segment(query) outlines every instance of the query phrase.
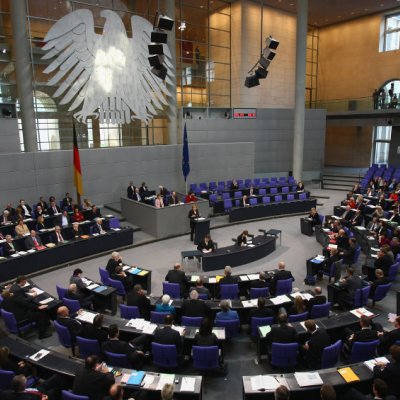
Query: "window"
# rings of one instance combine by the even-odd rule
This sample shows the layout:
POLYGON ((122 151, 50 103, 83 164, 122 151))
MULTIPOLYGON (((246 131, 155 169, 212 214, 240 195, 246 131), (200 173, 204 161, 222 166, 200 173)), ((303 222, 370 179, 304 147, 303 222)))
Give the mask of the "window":
POLYGON ((391 138, 392 128, 391 126, 379 126, 375 128, 374 136, 373 159, 373 163, 380 164, 388 164, 390 142, 391 138))
MULTIPOLYGON (((99 144, 100 142, 100 147, 117 147, 122 146, 122 138, 121 125, 117 124, 105 124, 100 123, 99 125, 100 139, 99 144)), ((94 148, 93 130, 93 126, 92 119, 87 119, 88 139, 88 144, 89 148, 94 148)))
POLYGON ((393 14, 385 17, 384 29, 383 40, 383 51, 389 51, 396 50, 400 49, 400 14, 393 14))

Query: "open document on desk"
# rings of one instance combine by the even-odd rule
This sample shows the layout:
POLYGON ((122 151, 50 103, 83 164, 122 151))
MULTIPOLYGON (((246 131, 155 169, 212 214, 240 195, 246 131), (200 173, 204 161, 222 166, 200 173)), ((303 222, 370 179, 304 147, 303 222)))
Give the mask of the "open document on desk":
POLYGON ((268 375, 258 375, 250 378, 251 386, 253 391, 263 391, 267 390, 271 391, 276 389, 280 384, 275 377, 268 375))
POLYGON ((303 373, 295 373, 294 375, 297 382, 300 387, 317 386, 324 384, 318 372, 305 372, 303 373))

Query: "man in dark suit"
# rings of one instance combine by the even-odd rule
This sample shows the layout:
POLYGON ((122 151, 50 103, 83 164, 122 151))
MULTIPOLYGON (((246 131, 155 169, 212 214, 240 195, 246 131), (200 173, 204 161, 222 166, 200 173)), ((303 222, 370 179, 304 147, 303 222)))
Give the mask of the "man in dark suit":
POLYGON ((74 341, 76 340, 76 336, 78 336, 82 328, 82 324, 77 320, 74 319, 70 317, 69 309, 65 306, 62 306, 58 308, 57 313, 57 322, 61 325, 67 327, 71 335, 72 340, 74 341))
POLYGON ((307 331, 310 335, 310 339, 303 345, 302 350, 303 356, 306 362, 310 368, 315 370, 321 368, 321 363, 322 355, 324 348, 331 344, 329 336, 325 330, 321 329, 317 329, 315 321, 311 320, 305 320, 305 326, 307 331))
POLYGON ((393 209, 393 213, 391 217, 389 218, 389 222, 396 222, 394 223, 400 224, 400 217, 399 213, 397 209, 393 209))
POLYGON ((179 204, 179 200, 175 191, 174 190, 171 194, 171 195, 168 201, 168 205, 175 205, 179 204))
POLYGON ((46 330, 49 323, 48 315, 44 311, 49 307, 46 305, 37 305, 25 297, 25 295, 21 292, 13 293, 5 289, 2 293, 3 301, 1 305, 4 310, 13 313, 17 322, 26 321, 36 322, 36 326, 38 330, 39 339, 47 338, 51 336, 46 330))
POLYGON ((135 188, 135 190, 133 194, 132 199, 139 202, 144 202, 144 198, 143 195, 142 197, 138 188, 135 188))
POLYGON ((150 319, 151 304, 140 284, 136 284, 133 288, 133 290, 127 294, 127 306, 134 306, 138 307, 140 315, 145 319, 148 320, 150 319))
POLYGON ((13 242, 13 239, 11 235, 6 235, 5 240, 6 238, 6 242, 3 244, 3 248, 4 256, 7 257, 11 256, 11 255, 16 253, 18 250, 16 246, 13 242))
POLYGON ((110 387, 115 381, 113 373, 109 372, 107 367, 102 364, 97 356, 88 356, 85 361, 85 367, 76 373, 74 380, 72 389, 74 394, 88 396, 90 400, 96 400, 101 399, 107 395, 110 387))
POLYGON ((388 332, 386 332, 382 334, 380 334, 380 343, 378 347, 378 352, 381 356, 382 355, 388 354, 389 350, 393 344, 394 345, 397 341, 400 341, 400 316, 397 316, 394 321, 393 323, 394 329, 388 332))
POLYGON ((94 220, 92 219, 102 218, 101 212, 100 211, 95 204, 94 206, 93 204, 91 212, 89 216, 89 220, 90 219, 94 220))
POLYGON ((10 286, 9 291, 15 295, 20 294, 27 295, 28 297, 27 292, 31 291, 30 285, 27 280, 27 278, 23 275, 19 275, 16 279, 16 281, 10 286))
POLYGON ((232 276, 232 269, 230 266, 226 266, 224 269, 224 277, 220 279, 219 284, 233 284, 238 283, 238 277, 236 276, 232 276))
POLYGON ((129 186, 127 188, 127 197, 131 199, 133 199, 133 196, 135 192, 136 187, 134 186, 133 181, 130 181, 129 186))
POLYGON ((198 293, 196 290, 192 290, 189 295, 190 299, 184 300, 182 304, 181 311, 182 316, 195 317, 206 317, 210 313, 210 309, 204 301, 198 299, 198 293))
POLYGON ((215 247, 214 243, 211 238, 210 234, 206 234, 203 240, 200 241, 197 248, 200 251, 204 253, 209 253, 213 251, 214 251, 215 247))
POLYGON ((23 199, 21 199, 18 206, 17 205, 17 209, 20 209, 21 213, 25 219, 27 216, 29 219, 30 215, 31 217, 32 211, 31 207, 27 204, 25 202, 23 199))
POLYGON ((29 387, 30 391, 26 391, 27 387, 27 379, 22 373, 13 377, 8 389, 5 390, 0 393, 2 400, 39 400, 43 398, 44 393, 41 392, 31 391, 33 389, 29 387))
POLYGON ((354 342, 369 342, 378 339, 378 333, 375 329, 371 329, 371 320, 364 316, 361 316, 359 323, 361 329, 354 332, 349 329, 346 329, 346 335, 349 335, 346 339, 345 346, 345 351, 350 352, 354 342))
POLYGON ((342 290, 338 294, 338 302, 341 307, 346 309, 347 308, 352 307, 356 290, 362 288, 362 281, 360 277, 354 275, 354 269, 351 267, 347 267, 347 274, 344 278, 339 281, 339 286, 342 290))
POLYGON ((335 239, 336 241, 337 248, 339 252, 347 250, 349 247, 349 239, 344 229, 339 229, 339 231, 335 239))
POLYGON ((269 286, 268 282, 267 281, 267 276, 265 272, 260 272, 259 277, 259 279, 250 282, 250 288, 264 288, 269 286))
POLYGON ((8 210, 4 210, 1 216, 0 217, 0 225, 8 225, 13 223, 14 221, 13 217, 12 217, 10 212, 8 210))
POLYGON ((296 329, 290 325, 287 321, 287 313, 281 313, 278 317, 278 322, 279 326, 272 326, 271 331, 267 334, 266 339, 268 344, 270 345, 273 343, 293 343, 298 341, 298 335, 296 329))
POLYGON ((110 339, 102 344, 102 353, 109 352, 119 354, 126 354, 129 361, 134 369, 138 369, 142 368, 143 364, 144 356, 144 350, 147 343, 147 335, 142 335, 130 341, 129 343, 125 341, 119 339, 119 330, 117 324, 111 324, 109 327, 108 338, 110 339))
POLYGON ((115 269, 118 265, 122 266, 123 264, 122 258, 121 257, 118 252, 114 251, 113 253, 112 251, 111 258, 108 260, 106 268, 110 276, 115 273, 115 269))
POLYGON ((85 324, 82 328, 79 333, 79 336, 87 339, 91 339, 96 340, 98 341, 100 345, 109 339, 106 330, 102 329, 103 319, 104 318, 102 314, 98 314, 94 317, 93 322, 93 324, 85 324))
POLYGON ((352 218, 350 222, 350 225, 353 226, 361 226, 363 222, 363 218, 362 211, 359 209, 358 209, 352 218))
POLYGON ((202 279, 200 278, 199 278, 196 280, 195 287, 190 287, 189 291, 195 290, 200 294, 206 294, 208 299, 212 296, 211 295, 210 292, 208 288, 204 287, 204 283, 202 279))
MULTIPOLYGON (((373 372, 375 378, 379 378, 386 382, 388 386, 388 393, 400 399, 400 346, 396 345, 392 345, 390 348, 390 354, 392 358, 392 362, 386 365, 382 363, 376 363, 373 372)), ((399 319, 400 317, 396 317, 399 319)))
POLYGON ((247 243, 247 237, 250 236, 247 230, 244 230, 237 238, 237 246, 245 246, 247 243))
POLYGON ((182 269, 181 264, 177 263, 176 262, 173 269, 168 271, 168 272, 165 278, 165 281, 171 283, 179 283, 181 288, 181 295, 185 296, 185 295, 187 288, 188 279, 185 274, 185 273, 182 269))
POLYGON ((52 201, 49 206, 47 211, 50 216, 52 216, 60 213, 61 211, 59 207, 57 206, 55 201, 52 201))
POLYGON ((318 286, 314 288, 314 297, 309 300, 308 299, 307 305, 308 311, 312 311, 311 310, 314 305, 318 305, 325 304, 327 299, 326 300, 326 296, 322 295, 322 291, 321 287, 318 286))
POLYGON ((141 187, 140 185, 139 191, 141 196, 144 197, 147 195, 148 191, 148 187, 147 187, 145 182, 142 182, 141 187))
POLYGON ((249 314, 249 323, 251 326, 251 320, 253 317, 256 318, 262 318, 273 317, 274 315, 272 309, 270 308, 265 307, 266 301, 264 297, 259 297, 257 301, 257 308, 251 310, 249 314))
POLYGON ((380 285, 382 285, 386 284, 390 282, 388 278, 384 276, 384 274, 382 270, 380 269, 376 269, 375 272, 376 279, 375 280, 371 282, 371 285, 369 297, 372 298, 373 298, 374 295, 377 287, 380 285))
POLYGON ((165 325, 161 328, 157 328, 155 332, 153 341, 157 343, 168 345, 175 345, 176 347, 178 356, 182 356, 182 340, 180 335, 178 331, 172 329, 172 324, 173 326, 174 319, 173 315, 169 314, 165 316, 165 325))
POLYGON ((273 296, 276 292, 276 286, 278 281, 281 280, 292 279, 293 281, 295 280, 290 271, 286 270, 285 267, 285 262, 281 261, 280 261, 278 265, 278 269, 275 273, 271 281, 270 287, 270 291, 273 296))
MULTIPOLYGON (((381 248, 377 254, 377 258, 374 262, 374 267, 376 271, 376 269, 380 269, 384 272, 384 276, 388 276, 390 267, 392 265, 392 261, 389 255, 381 248)), ((369 281, 370 280, 371 282, 374 278, 374 269, 370 268, 368 268, 369 281)))
POLYGON ((105 234, 106 232, 105 225, 104 227, 102 218, 98 218, 97 217, 96 222, 93 227, 93 234, 105 234))
POLYGON ((123 267, 119 265, 115 268, 114 274, 111 274, 110 277, 111 279, 119 281, 123 284, 124 287, 126 292, 129 292, 132 288, 132 282, 130 276, 126 276, 128 275, 123 271, 123 267))
POLYGON ((73 283, 72 282, 69 286, 65 297, 68 299, 73 300, 78 300, 81 308, 91 309, 93 305, 93 295, 86 295, 78 290, 77 284, 73 283))
POLYGON ((57 226, 56 224, 55 229, 53 236, 53 243, 58 244, 56 245, 63 244, 65 241, 65 239, 61 231, 61 228, 58 224, 57 226))
POLYGON ((347 204, 346 209, 342 215, 341 214, 342 223, 346 225, 349 225, 354 213, 349 205, 348 206, 347 204))
POLYGON ((73 200, 69 193, 67 192, 65 195, 65 196, 62 201, 62 209, 65 210, 69 211, 73 211, 72 207, 73 205, 73 200))
POLYGON ((74 222, 72 225, 72 229, 68 231, 68 239, 79 239, 79 237, 83 235, 83 233, 81 227, 80 227, 78 222, 74 222))
POLYGON ((30 232, 30 236, 27 236, 24 242, 25 242, 25 246, 27 250, 32 249, 37 249, 41 246, 43 246, 40 236, 36 235, 36 231, 35 230, 31 230, 30 232))

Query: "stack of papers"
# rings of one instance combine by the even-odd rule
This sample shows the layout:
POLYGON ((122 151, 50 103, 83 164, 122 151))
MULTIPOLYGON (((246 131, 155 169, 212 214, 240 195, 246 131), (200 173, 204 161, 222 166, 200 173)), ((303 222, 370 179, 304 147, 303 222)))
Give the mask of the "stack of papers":
POLYGON ((259 327, 259 330, 262 337, 265 337, 271 330, 271 326, 267 325, 268 326, 263 326, 259 327))
POLYGON ((141 272, 142 271, 141 269, 136 267, 132 267, 128 272, 133 275, 135 275, 141 272))
POLYGON ((253 299, 246 301, 242 301, 242 304, 244 308, 255 307, 257 306, 258 299, 253 299))
POLYGON ((87 289, 92 290, 98 287, 99 287, 99 285, 95 283, 92 284, 88 286, 87 285, 87 289))
POLYGON ((210 277, 209 280, 210 285, 211 284, 215 284, 216 282, 216 278, 214 277, 210 277))
POLYGON ((291 297, 295 298, 296 297, 300 297, 304 300, 309 300, 313 298, 313 295, 312 295, 308 293, 307 293, 296 292, 291 294, 291 297))
POLYGON ((87 286, 91 285, 92 281, 86 278, 82 278, 82 282, 87 286))
POLYGON ((249 280, 255 280, 259 279, 259 274, 249 274, 248 276, 249 280))
POLYGON ((86 322, 93 324, 93 321, 97 313, 93 313, 88 311, 80 311, 76 317, 76 319, 77 319, 81 321, 86 322))
POLYGON ((337 245, 336 244, 332 244, 330 243, 327 247, 330 249, 337 249, 337 245))
POLYGON ((39 302, 41 305, 45 305, 53 301, 55 299, 51 297, 48 298, 43 300, 42 300, 39 302))
POLYGON ((100 286, 99 286, 94 289, 94 290, 96 293, 100 293, 105 290, 107 290, 107 286, 102 286, 104 285, 100 286))
POLYGON ((381 363, 388 364, 389 362, 389 360, 385 357, 379 357, 377 358, 365 361, 364 364, 372 371, 377 363, 381 363))
POLYGON ((191 278, 190 282, 191 281, 192 282, 196 282, 200 277, 197 275, 192 275, 191 278))
POLYGON ((178 333, 182 336, 184 333, 185 328, 181 326, 178 326, 172 325, 172 329, 177 330, 175 331, 180 332, 178 333))
POLYGON ((29 358, 34 361, 38 361, 43 358, 50 353, 50 351, 43 349, 30 356, 29 358))
POLYGON ((322 263, 325 259, 326 258, 322 255, 318 255, 310 261, 313 261, 311 262, 318 263, 322 263))
POLYGON ((175 375, 173 374, 160 374, 160 376, 158 384, 156 390, 162 390, 165 384, 172 384, 174 383, 175 375))
POLYGON ((183 377, 182 380, 180 388, 181 393, 182 392, 194 392, 195 388, 195 386, 196 378, 190 377, 183 377))
POLYGON ((270 299, 271 301, 274 305, 278 305, 283 303, 290 302, 290 298, 285 295, 280 295, 270 299))
POLYGON ((270 390, 270 391, 274 390, 279 386, 279 382, 273 376, 267 375, 257 375, 259 376, 254 376, 250 378, 251 386, 253 391, 261 391, 270 390))
POLYGON ((246 275, 240 275, 239 277, 240 281, 248 281, 249 279, 250 278, 246 275))
POLYGON ((374 316, 375 315, 371 312, 362 307, 362 308, 355 309, 350 311, 352 314, 359 318, 361 318, 361 316, 365 316, 369 318, 374 316))
POLYGON ((300 387, 315 386, 321 385, 324 383, 323 382, 318 372, 310 372, 298 373, 298 372, 294 374, 294 375, 297 382, 300 387))

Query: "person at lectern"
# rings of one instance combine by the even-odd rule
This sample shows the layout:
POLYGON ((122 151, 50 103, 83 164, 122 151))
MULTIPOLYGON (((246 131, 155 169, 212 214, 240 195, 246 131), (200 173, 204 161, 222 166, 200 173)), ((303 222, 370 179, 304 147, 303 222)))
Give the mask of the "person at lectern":
POLYGON ((195 220, 198 218, 200 218, 200 214, 196 204, 193 204, 191 209, 189 212, 188 217, 190 220, 190 240, 193 241, 194 232, 195 228, 195 220))
POLYGON ((240 246, 246 246, 247 244, 247 237, 249 237, 250 236, 247 230, 244 230, 237 238, 237 245, 240 246))
POLYGON ((198 245, 197 249, 202 252, 205 253, 211 253, 213 250, 214 252, 214 244, 211 238, 210 234, 206 234, 204 238, 198 245))

